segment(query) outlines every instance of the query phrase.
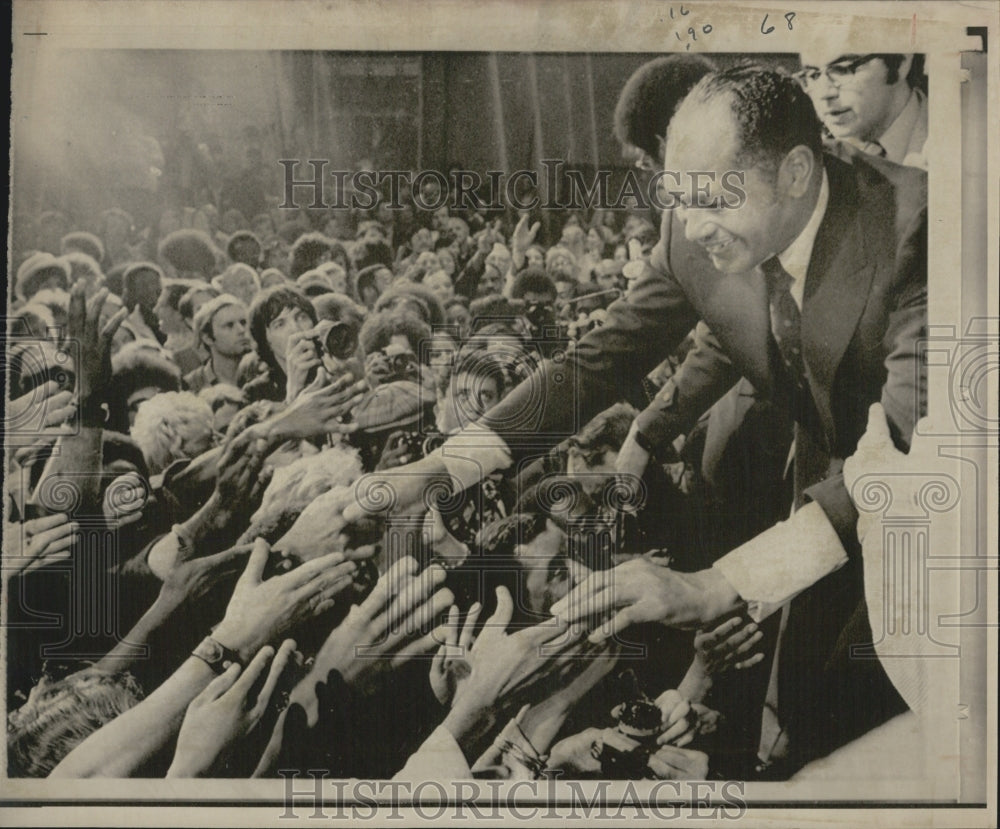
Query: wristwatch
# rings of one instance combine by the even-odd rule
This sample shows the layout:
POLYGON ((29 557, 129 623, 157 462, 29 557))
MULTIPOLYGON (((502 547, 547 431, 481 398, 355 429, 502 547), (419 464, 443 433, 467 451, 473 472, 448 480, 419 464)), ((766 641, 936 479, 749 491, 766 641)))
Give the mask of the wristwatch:
POLYGON ((192 651, 192 655, 200 659, 210 666, 215 673, 221 674, 233 663, 242 664, 238 653, 224 646, 210 636, 206 636, 198 646, 192 651))

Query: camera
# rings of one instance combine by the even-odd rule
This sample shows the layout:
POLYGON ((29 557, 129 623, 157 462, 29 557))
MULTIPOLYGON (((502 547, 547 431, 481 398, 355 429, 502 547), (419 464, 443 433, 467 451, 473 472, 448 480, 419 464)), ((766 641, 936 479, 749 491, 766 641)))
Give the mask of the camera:
POLYGON ((341 321, 322 320, 314 328, 311 335, 319 357, 329 356, 341 360, 346 360, 354 355, 358 346, 358 330, 354 325, 341 321))
POLYGON ((644 779, 649 773, 647 766, 649 758, 656 749, 656 739, 661 730, 661 712, 655 704, 644 699, 624 703, 618 707, 618 723, 616 729, 604 738, 600 759, 603 774, 612 779, 644 779))

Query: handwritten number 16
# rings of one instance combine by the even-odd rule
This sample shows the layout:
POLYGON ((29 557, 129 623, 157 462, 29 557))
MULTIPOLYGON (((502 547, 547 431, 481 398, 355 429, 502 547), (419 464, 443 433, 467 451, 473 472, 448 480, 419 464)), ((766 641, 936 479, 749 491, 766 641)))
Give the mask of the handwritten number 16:
MULTIPOLYGON (((766 35, 772 33, 776 27, 772 26, 765 28, 768 18, 768 14, 765 14, 761 24, 760 30, 762 34, 766 35)), ((788 12, 784 16, 789 31, 793 30, 792 22, 795 16, 795 12, 788 12)))

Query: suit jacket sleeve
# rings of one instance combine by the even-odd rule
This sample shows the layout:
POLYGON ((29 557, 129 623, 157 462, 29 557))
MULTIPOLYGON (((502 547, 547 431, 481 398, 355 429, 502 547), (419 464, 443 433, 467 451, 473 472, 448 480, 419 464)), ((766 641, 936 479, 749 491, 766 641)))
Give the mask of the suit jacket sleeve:
POLYGON ((679 435, 688 432, 703 414, 739 380, 740 376, 705 323, 699 321, 694 332, 694 345, 677 371, 667 382, 651 403, 637 418, 636 426, 654 449, 664 446, 679 435))
POLYGON ((529 444, 537 447, 540 435, 546 435, 552 443, 575 433, 595 415, 617 402, 627 400, 640 406, 646 403, 641 380, 666 356, 674 351, 698 321, 698 316, 669 268, 666 255, 670 232, 668 214, 660 242, 654 250, 645 273, 632 288, 628 296, 611 305, 604 325, 590 332, 566 352, 565 360, 546 360, 535 374, 523 382, 479 421, 503 438, 515 456, 529 444))
MULTIPOLYGON (((927 307, 926 210, 921 210, 904 235, 897 258, 897 290, 883 342, 885 357, 886 379, 881 391, 880 401, 883 405, 894 441, 902 451, 908 451, 914 427, 917 421, 926 414, 926 367, 918 346, 926 336, 927 307)), ((839 536, 849 556, 861 555, 856 530, 858 514, 844 483, 843 476, 840 472, 804 491, 806 498, 819 503, 839 536)))

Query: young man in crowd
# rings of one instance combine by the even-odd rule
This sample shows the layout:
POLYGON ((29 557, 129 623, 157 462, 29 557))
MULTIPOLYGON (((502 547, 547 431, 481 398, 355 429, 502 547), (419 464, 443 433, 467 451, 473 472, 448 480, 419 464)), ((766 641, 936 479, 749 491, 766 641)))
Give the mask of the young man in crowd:
POLYGON ((243 303, 231 295, 224 294, 211 300, 200 308, 194 319, 194 330, 200 342, 210 353, 204 364, 184 377, 185 387, 196 394, 205 388, 221 382, 237 386, 237 371, 241 359, 252 347, 248 326, 248 311, 243 303))

